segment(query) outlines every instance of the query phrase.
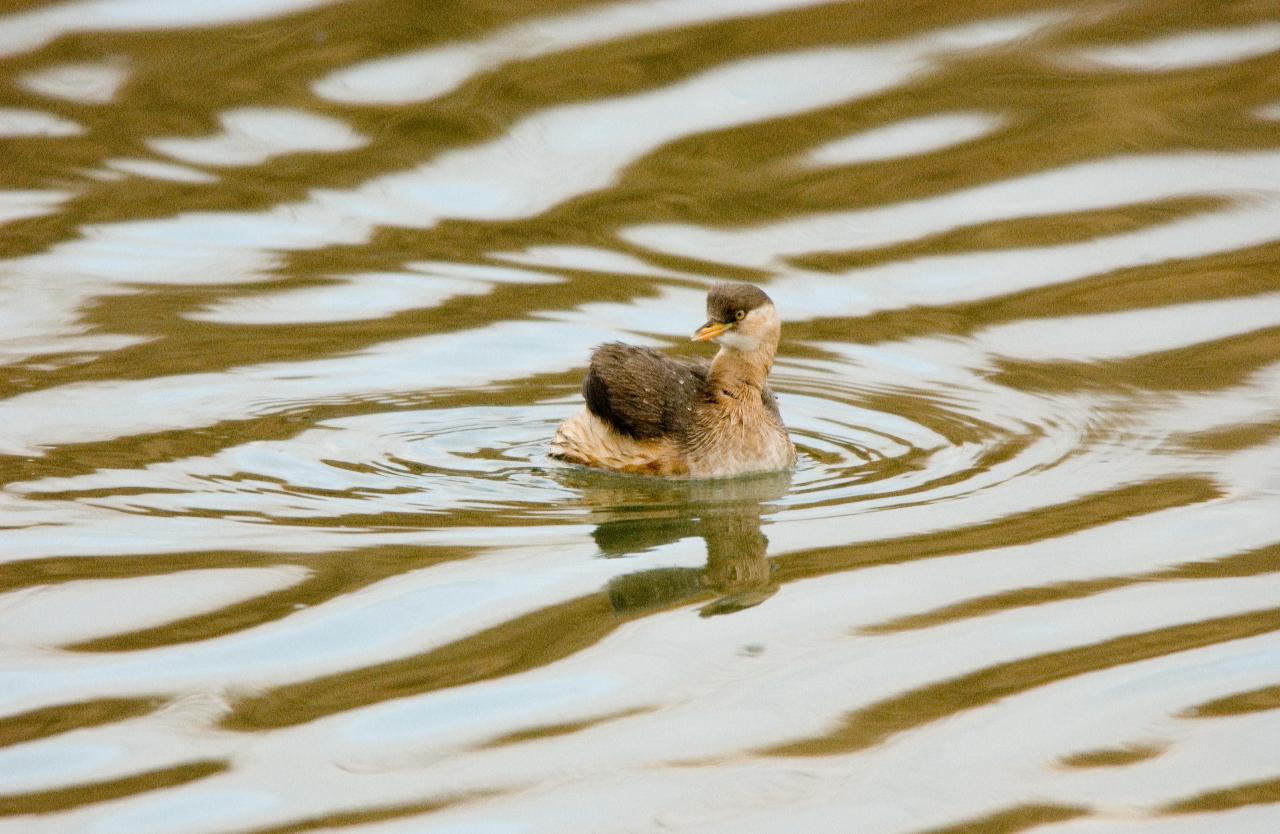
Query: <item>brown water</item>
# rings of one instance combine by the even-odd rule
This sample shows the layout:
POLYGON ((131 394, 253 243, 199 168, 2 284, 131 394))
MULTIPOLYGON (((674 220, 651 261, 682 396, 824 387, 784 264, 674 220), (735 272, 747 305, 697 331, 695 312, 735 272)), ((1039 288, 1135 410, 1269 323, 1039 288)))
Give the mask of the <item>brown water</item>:
POLYGON ((1280 12, 1274 3, 732 0, 350 0, 225 0, 215 3, 8 0, 0 35, 0 832, 637 832, 1280 832, 1280 12), (553 427, 579 406, 578 381, 592 345, 617 338, 693 356, 706 285, 727 276, 765 285, 787 322, 774 382, 802 458, 790 475, 719 482, 654 482, 574 470, 545 457, 553 427))

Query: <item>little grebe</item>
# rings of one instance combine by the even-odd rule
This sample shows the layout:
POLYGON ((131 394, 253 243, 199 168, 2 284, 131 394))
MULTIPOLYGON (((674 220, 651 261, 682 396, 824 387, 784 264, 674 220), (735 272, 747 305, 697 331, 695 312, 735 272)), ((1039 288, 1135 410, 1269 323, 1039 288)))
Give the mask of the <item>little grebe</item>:
POLYGON ((772 300, 761 290, 749 284, 716 283, 707 295, 708 320, 692 337, 694 341, 715 340, 721 348, 711 362, 673 359, 652 350, 614 342, 596 347, 582 389, 586 407, 562 423, 551 444, 552 456, 574 463, 629 473, 707 478, 786 469, 795 462, 795 449, 780 418, 777 402, 766 382, 780 337, 780 321, 772 300))

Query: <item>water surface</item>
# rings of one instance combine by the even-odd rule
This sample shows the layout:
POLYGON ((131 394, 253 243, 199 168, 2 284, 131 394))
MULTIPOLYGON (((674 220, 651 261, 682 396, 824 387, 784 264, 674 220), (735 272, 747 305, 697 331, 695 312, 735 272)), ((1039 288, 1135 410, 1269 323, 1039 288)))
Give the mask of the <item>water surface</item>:
POLYGON ((896 834, 1280 831, 1280 154, 1280 21, 1270 3, 745 0, 224 2, 217 4, 19 0, 0 16, 0 832, 232 833, 334 830, 372 832, 849 831, 896 834), (715 482, 657 481, 578 470, 546 457, 553 428, 579 406, 578 385, 592 346, 615 338, 690 356, 707 286, 728 277, 765 286, 786 321, 773 383, 801 456, 793 473, 715 482))

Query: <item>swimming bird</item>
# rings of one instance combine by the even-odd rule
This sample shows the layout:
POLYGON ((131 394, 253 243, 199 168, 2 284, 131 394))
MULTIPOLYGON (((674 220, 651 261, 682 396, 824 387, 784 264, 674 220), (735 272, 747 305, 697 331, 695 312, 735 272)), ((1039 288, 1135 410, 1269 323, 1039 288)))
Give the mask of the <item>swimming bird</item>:
POLYGON ((559 426, 551 445, 551 456, 574 463, 628 473, 675 477, 712 478, 786 469, 795 462, 795 448, 782 421, 774 395, 766 383, 779 342, 781 323, 773 301, 755 285, 725 282, 712 285, 706 298, 707 322, 693 334, 692 341, 714 341, 721 347, 711 362, 671 358, 650 349, 614 342, 596 347, 581 389, 586 406, 559 426))

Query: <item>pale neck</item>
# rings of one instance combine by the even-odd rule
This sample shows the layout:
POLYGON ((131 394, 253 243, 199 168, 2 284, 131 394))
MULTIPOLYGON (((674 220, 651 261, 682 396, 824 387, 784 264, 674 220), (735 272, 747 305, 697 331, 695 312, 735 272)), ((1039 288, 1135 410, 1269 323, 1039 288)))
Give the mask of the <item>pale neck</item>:
POLYGON ((772 366, 776 343, 765 343, 754 351, 746 352, 723 346, 716 355, 711 365, 709 380, 716 389, 725 391, 735 397, 753 389, 757 392, 762 391, 772 366))

